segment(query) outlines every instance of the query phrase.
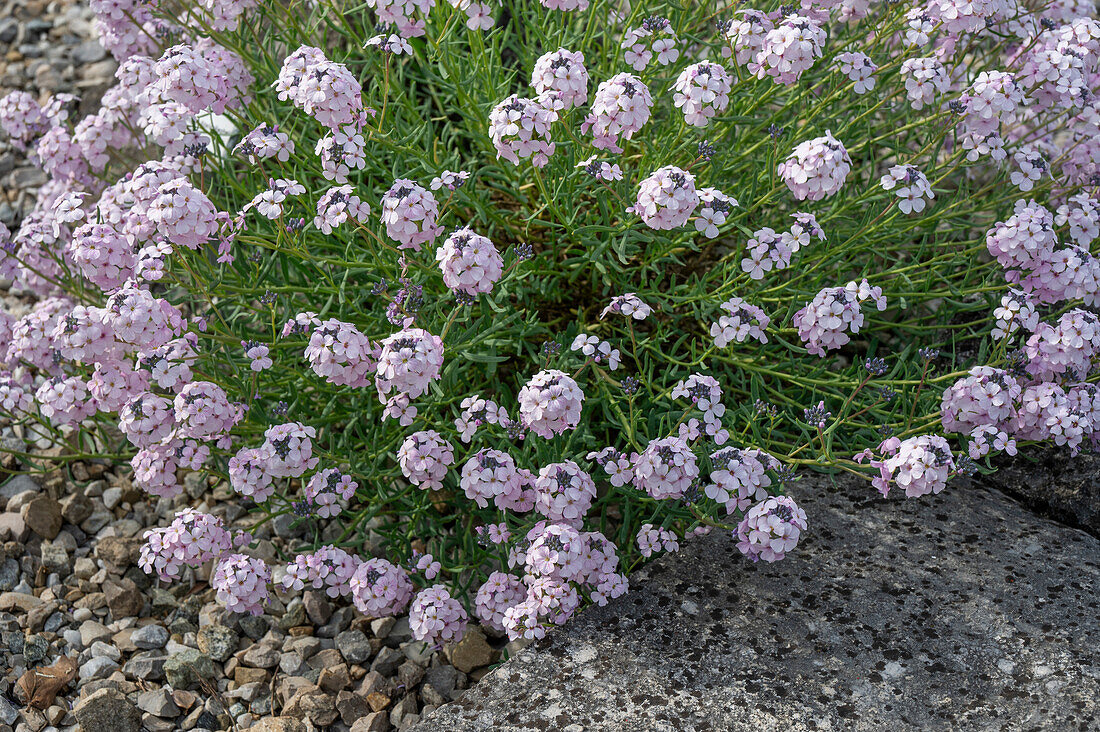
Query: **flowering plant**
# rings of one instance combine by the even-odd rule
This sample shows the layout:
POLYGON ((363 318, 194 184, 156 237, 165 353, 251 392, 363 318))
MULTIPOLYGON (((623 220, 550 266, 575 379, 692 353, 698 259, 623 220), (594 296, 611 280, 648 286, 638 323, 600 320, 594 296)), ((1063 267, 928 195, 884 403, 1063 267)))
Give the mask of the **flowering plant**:
POLYGON ((121 65, 98 113, 70 120, 64 97, 40 103, 19 91, 0 100, 0 127, 52 176, 16 232, 0 231, 0 275, 26 296, 24 312, 0 314, 0 416, 23 436, 67 445, 64 451, 15 450, 28 469, 94 457, 131 460, 135 485, 180 511, 170 526, 149 532, 141 565, 167 582, 208 561, 216 594, 232 611, 260 612, 271 594, 323 588, 372 616, 409 612, 415 637, 432 642, 455 641, 473 618, 514 638, 537 638, 583 606, 622 595, 636 563, 715 527, 734 532, 747 559, 780 561, 814 522, 796 503, 799 469, 856 472, 885 495, 897 484, 907 497, 942 492, 956 474, 990 469, 992 456, 1045 442, 1092 450, 1100 443, 1100 260, 1091 250, 1100 231, 1100 31, 1094 8, 1068 0, 882 4, 836 0, 724 10, 698 4, 515 0, 505 11, 492 4, 370 1, 365 7, 238 0, 175 3, 91 0, 102 40, 121 65), (183 475, 197 471, 223 479, 248 514, 186 509, 183 475), (314 529, 286 564, 270 566, 253 549, 275 518, 314 529))

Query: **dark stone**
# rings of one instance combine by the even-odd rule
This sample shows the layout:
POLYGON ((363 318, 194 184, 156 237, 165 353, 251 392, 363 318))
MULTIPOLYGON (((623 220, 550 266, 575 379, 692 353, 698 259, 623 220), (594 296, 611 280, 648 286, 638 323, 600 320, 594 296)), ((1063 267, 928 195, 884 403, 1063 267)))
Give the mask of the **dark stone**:
POLYGON ((1026 455, 1019 455, 1014 458, 1002 455, 996 472, 983 477, 983 481, 1020 501, 1038 514, 1086 531, 1100 539, 1100 455, 1083 453, 1072 457, 1066 447, 1045 449, 1029 449, 1026 455))
POLYGON ((622 729, 731 732, 764 729, 953 730, 1094 728, 1100 712, 1095 670, 1100 666, 1100 626, 1095 604, 1100 585, 1100 542, 1085 533, 1038 517, 995 490, 957 480, 938 496, 882 499, 866 482, 806 477, 791 492, 808 513, 809 530, 801 544, 782 562, 751 564, 740 555, 728 531, 684 542, 681 553, 665 556, 631 576, 632 591, 603 608, 592 608, 512 658, 451 704, 441 707, 411 729, 417 732, 446 732, 622 729))

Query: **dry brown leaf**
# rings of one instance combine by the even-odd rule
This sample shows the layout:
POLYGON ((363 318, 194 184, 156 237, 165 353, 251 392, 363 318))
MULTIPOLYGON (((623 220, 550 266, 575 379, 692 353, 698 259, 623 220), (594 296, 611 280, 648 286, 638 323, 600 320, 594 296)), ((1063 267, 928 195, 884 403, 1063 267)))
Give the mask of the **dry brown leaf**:
POLYGON ((54 666, 41 668, 29 669, 21 676, 17 683, 23 691, 28 705, 43 711, 53 704, 55 698, 60 691, 74 679, 77 673, 77 664, 74 658, 62 656, 54 666))

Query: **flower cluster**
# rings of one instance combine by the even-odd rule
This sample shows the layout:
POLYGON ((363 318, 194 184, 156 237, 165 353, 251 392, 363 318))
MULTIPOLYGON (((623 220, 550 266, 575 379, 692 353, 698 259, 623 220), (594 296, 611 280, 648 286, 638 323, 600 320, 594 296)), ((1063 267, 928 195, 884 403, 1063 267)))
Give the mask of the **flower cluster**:
POLYGON ((524 386, 518 394, 520 420, 527 429, 544 438, 549 439, 567 430, 575 428, 579 424, 581 409, 585 395, 573 378, 559 370, 545 370, 534 375, 524 386))
POLYGON ((496 149, 498 158, 502 158, 518 166, 522 159, 531 158, 535 167, 545 167, 556 146, 551 140, 551 127, 557 119, 553 94, 546 94, 535 100, 512 95, 495 106, 489 116, 489 135, 496 149))
POLYGON ((728 105, 731 82, 729 75, 720 64, 702 62, 690 65, 681 72, 673 86, 675 106, 681 109, 687 124, 698 127, 705 127, 713 117, 724 112, 728 105))
POLYGON ((768 562, 779 561, 797 545, 802 532, 806 530, 808 525, 806 514, 789 496, 776 496, 767 498, 749 509, 737 527, 735 534, 738 550, 755 562, 761 560, 768 562))
POLYGON ((816 201, 836 194, 843 185, 851 169, 852 162, 844 145, 827 131, 825 136, 800 143, 778 167, 778 173, 792 194, 799 200, 807 200, 816 201))
POLYGON ((694 185, 694 176, 690 173, 674 166, 666 166, 655 171, 640 183, 635 205, 628 210, 636 214, 651 228, 658 230, 670 230, 684 225, 699 204, 700 200, 694 185))
POLYGON ((501 278, 503 270, 503 258, 488 237, 476 233, 465 226, 453 232, 436 251, 436 259, 443 273, 443 279, 446 286, 452 290, 472 295, 491 292, 494 284, 501 278))
POLYGON ((879 311, 886 310, 886 301, 880 288, 870 286, 866 279, 859 283, 850 282, 843 287, 826 288, 819 292, 812 301, 794 315, 792 321, 809 353, 824 357, 826 350, 838 349, 850 341, 849 332, 857 334, 865 322, 860 303, 872 299, 879 311))

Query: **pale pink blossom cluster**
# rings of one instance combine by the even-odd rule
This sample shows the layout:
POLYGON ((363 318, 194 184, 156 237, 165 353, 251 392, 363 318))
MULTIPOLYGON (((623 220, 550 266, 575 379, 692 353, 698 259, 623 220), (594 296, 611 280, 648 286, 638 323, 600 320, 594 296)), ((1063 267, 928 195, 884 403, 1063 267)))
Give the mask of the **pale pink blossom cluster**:
POLYGON ((1047 209, 1034 201, 1018 200, 1014 214, 1005 221, 997 223, 986 235, 986 248, 1006 270, 1005 275, 1007 281, 1014 284, 1043 304, 1079 298, 1088 306, 1100 305, 1100 259, 1085 247, 1072 244, 1060 247, 1055 230, 1055 216, 1047 209))
POLYGON ((478 234, 467 226, 454 231, 436 251, 436 260, 439 264, 443 274, 444 284, 452 290, 472 295, 491 292, 495 283, 501 278, 503 271, 503 259, 499 252, 488 237, 478 234))
POLYGON ((819 200, 836 194, 843 185, 851 169, 851 160, 843 144, 827 131, 824 136, 800 143, 778 167, 778 173, 797 200, 819 200))
POLYGON ((596 496, 596 486, 590 475, 584 471, 573 461, 568 460, 550 464, 542 467, 534 481, 535 498, 535 509, 552 522, 580 526, 582 520, 596 496))
POLYGON ((724 55, 733 54, 738 65, 746 67, 755 76, 760 68, 758 56, 764 45, 768 33, 774 29, 774 23, 765 12, 749 8, 737 10, 724 32, 724 36, 728 47, 723 48, 724 55))
POLYGON ((275 477, 299 477, 306 472, 315 468, 319 459, 313 455, 313 440, 317 435, 314 427, 297 422, 290 422, 269 427, 264 432, 264 441, 261 448, 269 453, 265 470, 275 477))
POLYGON ((269 585, 271 578, 270 568, 263 560, 242 554, 231 554, 222 558, 217 565, 210 581, 210 585, 216 592, 216 597, 230 612, 245 613, 256 616, 263 614, 265 605, 270 595, 269 585))
POLYGON ((898 207, 904 213, 919 213, 924 210, 927 200, 932 200, 935 196, 928 178, 918 169, 911 165, 894 165, 880 178, 880 186, 887 191, 894 191, 899 198, 898 207))
POLYGON ((373 344, 354 325, 333 319, 314 324, 304 354, 314 372, 332 384, 362 388, 369 386, 378 366, 379 347, 373 344))
POLYGON ((410 248, 418 252, 424 244, 432 242, 444 229, 436 223, 439 213, 438 203, 431 192, 410 179, 397 179, 383 196, 381 202, 382 209, 381 218, 386 227, 387 236, 399 243, 399 249, 410 248))
POLYGON ((253 165, 258 161, 273 158, 281 162, 287 162, 294 153, 295 144, 288 134, 279 130, 277 126, 260 125, 249 132, 234 149, 234 152, 246 156, 253 165))
POLYGON ((900 71, 905 83, 905 88, 910 104, 914 110, 921 110, 924 106, 933 104, 937 96, 945 94, 950 84, 950 79, 944 66, 938 59, 930 57, 905 59, 902 63, 900 71))
POLYGON ((738 550, 754 562, 761 560, 768 562, 779 561, 797 545, 802 533, 808 526, 806 514, 789 496, 774 496, 765 499, 748 510, 739 524, 735 533, 738 550))
POLYGON ((945 488, 948 479, 956 473, 955 461, 949 445, 944 437, 937 435, 922 435, 909 438, 903 441, 896 437, 891 437, 880 444, 879 448, 882 458, 877 460, 872 458, 869 464, 880 472, 871 482, 885 497, 895 485, 904 490, 907 498, 939 493, 945 488))
POLYGON ((175 397, 174 404, 176 430, 179 437, 206 440, 216 439, 226 434, 243 416, 242 406, 230 402, 224 389, 212 382, 194 381, 183 387, 175 397))
POLYGON ((734 207, 739 205, 736 199, 728 196, 714 188, 708 187, 697 190, 700 203, 696 213, 695 224, 696 230, 709 238, 716 238, 719 234, 719 228, 725 224, 734 207))
MULTIPOLYGON (((669 395, 674 399, 688 399, 694 407, 703 413, 704 432, 718 445, 724 444, 729 439, 729 432, 723 428, 721 420, 727 409, 722 401, 722 391, 720 383, 712 376, 696 373, 676 383, 669 395)), ((691 420, 681 425, 681 433, 686 428, 691 431, 698 420, 691 420)))
POLYGON ((176 515, 169 527, 152 529, 144 533, 145 542, 140 551, 139 566, 148 574, 156 573, 160 579, 167 581, 179 579, 184 567, 197 567, 230 551, 234 544, 233 538, 220 519, 208 514, 198 512, 190 508, 185 508, 176 515))
POLYGON ((312 512, 321 518, 331 518, 337 516, 351 499, 358 488, 358 484, 351 476, 333 468, 327 468, 314 474, 306 484, 303 491, 304 498, 312 512))
POLYGON ((1100 318, 1093 312, 1079 308, 1075 308, 1061 315, 1056 324, 1041 322, 1026 342, 1024 350, 1028 360, 1027 367, 1028 372, 1037 379, 1052 380, 1058 378, 1067 378, 1084 381, 1100 361, 1100 318))
POLYGON ((670 552, 675 552, 679 550, 679 543, 676 535, 673 531, 646 523, 641 526, 636 536, 636 543, 642 556, 648 558, 661 551, 670 552))
POLYGON ((536 99, 525 98, 513 95, 498 103, 490 113, 488 133, 497 151, 497 156, 517 165, 524 159, 530 158, 536 168, 545 167, 556 147, 551 138, 551 127, 558 119, 554 94, 548 93, 536 99))
POLYGON ((576 11, 585 11, 589 6, 589 0, 539 0, 540 4, 549 9, 553 10, 557 10, 565 12, 576 11))
POLYGON ((541 98, 550 91, 562 111, 581 106, 587 102, 589 77, 586 67, 583 53, 579 51, 575 52, 560 48, 556 51, 545 53, 536 60, 533 69, 530 84, 541 98))
POLYGON ((653 102, 649 89, 639 78, 628 73, 620 73, 601 83, 597 89, 589 113, 581 127, 585 132, 591 131, 594 137, 593 147, 619 153, 623 150, 619 144, 622 140, 630 140, 650 119, 653 102))
POLYGON ((853 85, 853 92, 861 95, 873 90, 876 82, 874 76, 878 66, 863 52, 844 52, 836 56, 835 65, 838 71, 846 76, 853 85))
POLYGON ((354 605, 360 612, 369 617, 383 617, 395 615, 401 612, 408 606, 413 594, 413 585, 405 571, 382 558, 371 558, 360 563, 348 583, 354 605))
POLYGON ((675 106, 681 110, 688 125, 705 128, 711 119, 725 111, 728 106, 732 83, 728 72, 719 64, 707 62, 699 62, 688 66, 680 73, 673 87, 675 106))
POLYGON ((55 426, 74 425, 96 413, 96 403, 83 379, 75 377, 46 379, 35 392, 35 400, 38 404, 39 412, 55 426))
POLYGON ((1022 388, 1015 378, 1006 371, 989 366, 975 366, 963 377, 956 381, 943 392, 941 403, 941 420, 945 433, 971 433, 975 428, 985 425, 1007 427, 1016 414, 1016 405, 1022 394, 1022 388))
POLYGON ((409 615, 413 637, 417 640, 432 643, 457 642, 464 636, 468 618, 467 614, 461 603, 452 597, 444 585, 438 584, 420 591, 412 602, 409 615))
POLYGON ((585 398, 584 393, 572 377, 559 370, 550 369, 538 372, 522 388, 518 395, 520 420, 524 427, 544 438, 549 439, 568 430, 572 430, 579 424, 582 404, 585 398))
POLYGON ((154 64, 152 78, 148 90, 164 101, 176 102, 196 114, 208 110, 221 115, 228 108, 238 107, 249 101, 248 87, 255 81, 243 59, 235 53, 215 43, 208 38, 200 38, 193 44, 180 44, 168 48, 154 64))
POLYGON ((1013 160, 1017 167, 1010 175, 1011 182, 1023 192, 1031 191, 1039 180, 1045 175, 1049 175, 1050 165, 1043 153, 1040 150, 1026 146, 1013 153, 1013 160))
POLYGON ((629 317, 639 321, 644 320, 653 312, 653 308, 642 300, 636 293, 625 293, 625 294, 613 297, 609 305, 605 307, 600 316, 601 319, 612 313, 629 317))
POLYGON ((1070 237, 1080 246, 1087 248, 1092 242, 1100 236, 1100 201, 1091 197, 1086 193, 1081 193, 1071 197, 1063 204, 1058 207, 1054 220, 1059 227, 1068 225, 1070 237))
POLYGON ((758 78, 772 77, 778 84, 791 85, 797 82, 803 73, 811 68, 817 59, 821 57, 824 44, 827 38, 825 30, 808 17, 793 14, 785 17, 765 34, 762 44, 755 58, 757 69, 755 73, 758 78))
POLYGON ((275 490, 273 476, 267 471, 266 466, 271 454, 263 448, 243 448, 228 460, 228 471, 231 485, 236 492, 253 500, 258 503, 265 501, 273 495, 275 490))
POLYGON ((132 238, 120 232, 108 224, 90 223, 81 226, 73 232, 69 245, 69 253, 87 280, 105 292, 117 289, 133 276, 136 264, 135 251, 135 243, 132 238))
POLYGON ((397 453, 398 462, 404 476, 414 484, 424 489, 440 490, 442 482, 449 468, 454 462, 453 446, 434 430, 423 430, 412 434, 405 438, 397 453))
POLYGON ((698 205, 700 200, 695 188, 695 178, 691 173, 674 166, 665 166, 655 171, 641 182, 638 192, 636 202, 628 211, 639 216, 648 227, 658 230, 670 230, 685 225, 698 205))
POLYGON ((595 336, 586 335, 582 333, 577 335, 570 347, 570 351, 578 351, 584 356, 597 364, 607 363, 608 368, 613 371, 617 370, 621 363, 621 353, 608 342, 602 340, 595 336))
POLYGON ((581 532, 567 525, 540 522, 526 534, 529 546, 524 550, 515 547, 508 560, 511 565, 522 565, 525 570, 526 598, 504 610, 503 625, 510 639, 543 637, 548 627, 565 623, 581 603, 578 588, 585 589, 593 601, 600 605, 625 593, 627 588, 626 578, 617 571, 618 561, 613 544, 598 532, 581 532))
POLYGON ((732 515, 735 511, 746 512, 754 502, 761 502, 768 496, 767 489, 772 483, 767 471, 778 466, 777 461, 764 451, 755 448, 743 449, 730 446, 719 449, 710 455, 711 464, 710 481, 703 488, 705 495, 725 507, 727 515, 732 515))
POLYGON ((993 312, 995 323, 991 333, 992 337, 997 340, 1003 340, 1011 336, 1022 328, 1029 332, 1034 331, 1039 324, 1039 316, 1031 296, 1024 291, 1012 288, 1009 292, 1001 297, 1000 304, 993 312))
POLYGON ((315 551, 299 554, 285 566, 285 572, 279 583, 284 590, 298 592, 304 589, 324 590, 327 596, 334 598, 350 594, 351 590, 350 580, 354 575, 360 563, 359 559, 340 548, 328 544, 315 551))
POLYGON ((157 233, 172 245, 185 247, 189 249, 199 249, 217 233, 217 210, 208 197, 185 178, 177 178, 161 185, 157 190, 157 195, 148 208, 148 219, 155 224, 157 233))
POLYGON ((620 45, 624 52, 624 61, 636 71, 643 71, 655 57, 659 65, 664 66, 675 63, 681 53, 677 47, 678 39, 670 21, 666 18, 652 17, 646 19, 641 26, 628 30, 624 35, 620 45))
POLYGON ((736 295, 720 305, 721 309, 726 312, 710 325, 710 334, 718 348, 724 348, 733 343, 743 343, 746 339, 751 338, 765 344, 769 341, 766 332, 771 320, 764 310, 747 302, 736 295))
POLYGON ((371 211, 370 206, 353 193, 351 185, 346 185, 328 189, 317 202, 317 213, 313 221, 314 226, 326 234, 330 234, 335 229, 347 221, 354 221, 362 224, 367 222, 371 211))
POLYGON ((360 123, 364 112, 362 101, 362 89, 356 78, 345 65, 329 61, 321 49, 303 45, 284 60, 278 78, 274 85, 280 99, 290 101, 297 107, 331 130, 360 123))
POLYGON ((16 90, 0 98, 0 127, 18 149, 26 149, 29 144, 49 129, 50 121, 45 112, 34 97, 26 91, 16 90))
POLYGON ((1017 109, 1026 103, 1024 90, 1018 85, 1012 73, 1001 71, 984 71, 979 73, 964 97, 966 108, 963 124, 966 130, 978 135, 987 135, 995 133, 999 130, 1002 120, 1012 118, 1017 109))
POLYGON ((967 450, 971 459, 978 460, 990 454, 990 451, 1003 452, 1009 455, 1017 455, 1016 441, 1008 435, 1008 433, 988 424, 978 426, 970 432, 967 450))
POLYGON ((171 435, 175 427, 175 420, 173 403, 170 399, 148 392, 143 392, 118 409, 119 427, 131 443, 140 448, 148 447, 161 442, 171 435))
POLYGON ((860 283, 850 282, 843 287, 826 288, 820 291, 812 301, 793 315, 792 321, 809 353, 823 357, 826 351, 841 347, 850 341, 849 333, 858 333, 864 322, 864 315, 860 304, 870 298, 879 311, 886 310, 886 302, 880 287, 872 287, 865 278, 860 283))
POLYGON ((419 397, 425 393, 431 383, 439 378, 444 358, 444 348, 442 339, 421 328, 408 328, 390 335, 382 341, 376 369, 375 383, 381 401, 385 402, 389 393, 394 391, 411 399, 419 397))
POLYGON ((495 570, 479 588, 475 597, 475 615, 485 625, 499 632, 504 632, 505 610, 518 604, 526 598, 526 588, 518 577, 495 570))
POLYGON ((673 436, 650 441, 645 450, 632 461, 633 485, 658 500, 682 497, 699 475, 699 470, 696 457, 687 441, 677 436, 673 436))
POLYGON ((484 447, 467 460, 462 469, 459 483, 466 497, 476 502, 480 507, 486 508, 491 500, 500 508, 505 508, 520 499, 527 483, 526 476, 517 467, 513 458, 506 452, 484 447))
POLYGON ((455 428, 459 433, 459 437, 462 442, 469 443, 479 428, 485 425, 508 425, 510 421, 506 410, 502 408, 494 401, 485 399, 476 394, 464 398, 460 405, 462 410, 461 414, 454 422, 455 428))
POLYGON ((402 37, 413 38, 425 35, 426 17, 434 5, 434 0, 367 0, 367 6, 374 10, 380 23, 394 26, 402 37))
POLYGON ((826 236, 813 214, 802 212, 792 214, 796 221, 787 232, 777 233, 768 226, 756 231, 746 244, 747 256, 741 260, 741 267, 753 280, 760 280, 771 270, 780 271, 790 266, 793 255, 812 242, 814 238, 825 242, 826 236))

